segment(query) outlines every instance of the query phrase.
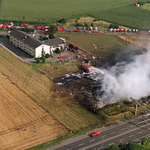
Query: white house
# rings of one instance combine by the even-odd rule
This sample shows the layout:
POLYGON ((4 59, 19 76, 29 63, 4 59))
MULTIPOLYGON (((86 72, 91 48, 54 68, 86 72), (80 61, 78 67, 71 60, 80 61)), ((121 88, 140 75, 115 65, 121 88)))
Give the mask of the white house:
POLYGON ((63 49, 65 48, 65 44, 61 39, 57 38, 53 39, 45 40, 44 42, 45 44, 50 46, 50 52, 53 53, 53 52, 56 48, 63 49))
POLYGON ((43 44, 45 43, 34 38, 29 36, 28 34, 24 32, 19 30, 14 30, 16 31, 12 31, 10 34, 10 43, 11 43, 17 47, 18 47, 32 56, 36 58, 41 57, 48 53, 49 55, 50 53, 50 46, 45 44, 43 44))

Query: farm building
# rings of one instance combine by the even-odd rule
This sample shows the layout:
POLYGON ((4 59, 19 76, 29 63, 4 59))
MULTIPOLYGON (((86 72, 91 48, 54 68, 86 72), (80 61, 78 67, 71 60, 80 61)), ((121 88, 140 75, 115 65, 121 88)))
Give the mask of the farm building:
POLYGON ((65 45, 63 41, 61 39, 55 38, 56 39, 45 40, 44 42, 45 44, 50 46, 50 51, 53 51, 57 48, 62 49, 60 48, 64 49, 65 45))

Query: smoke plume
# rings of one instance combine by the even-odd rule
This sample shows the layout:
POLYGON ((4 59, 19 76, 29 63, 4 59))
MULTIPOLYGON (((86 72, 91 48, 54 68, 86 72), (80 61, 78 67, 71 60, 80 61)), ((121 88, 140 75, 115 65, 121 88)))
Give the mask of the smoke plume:
POLYGON ((96 80, 101 80, 101 91, 105 91, 100 99, 100 100, 105 101, 117 101, 124 100, 131 97, 137 100, 143 97, 143 96, 147 96, 150 95, 150 48, 148 51, 144 53, 139 55, 135 55, 132 57, 132 61, 126 62, 119 62, 114 66, 108 69, 100 69, 101 71, 99 72, 103 72, 103 78, 101 75, 96 77, 96 80))

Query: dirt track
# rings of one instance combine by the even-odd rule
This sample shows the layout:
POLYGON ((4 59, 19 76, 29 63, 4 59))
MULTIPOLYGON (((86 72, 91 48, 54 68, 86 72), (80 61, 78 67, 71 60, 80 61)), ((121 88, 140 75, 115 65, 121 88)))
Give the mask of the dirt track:
POLYGON ((45 142, 56 138, 69 132, 65 129, 63 129, 63 125, 61 125, 56 119, 55 121, 53 116, 52 116, 44 110, 37 104, 30 99, 26 94, 21 91, 4 76, 0 74, 0 128, 0 149, 3 150, 9 149, 10 150, 25 149, 45 142), (37 132, 34 132, 34 128, 35 130, 37 132), (17 129, 19 126, 19 130, 17 129), (24 130, 26 127, 26 131, 24 130), (49 124, 52 123, 52 125, 49 124))

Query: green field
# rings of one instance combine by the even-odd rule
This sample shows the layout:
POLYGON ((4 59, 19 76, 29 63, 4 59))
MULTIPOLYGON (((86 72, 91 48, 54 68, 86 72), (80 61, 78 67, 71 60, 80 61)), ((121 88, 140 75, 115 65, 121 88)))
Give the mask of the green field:
MULTIPOLYGON (((135 0, 128 0, 124 1, 116 0, 71 0, 73 1, 67 0, 33 0, 3 0, 2 2, 0 16, 0 20, 1 22, 6 21, 12 21, 36 23, 40 24, 43 23, 53 23, 60 19, 64 18, 68 19, 77 18, 83 16, 92 16, 98 19, 100 19, 122 25, 135 28, 144 29, 149 29, 150 23, 150 21, 148 17, 150 15, 150 11, 139 8, 134 7, 135 0)), ((145 2, 148 0, 141 0, 141 2, 145 2)))
POLYGON ((99 34, 89 33, 90 34, 84 33, 75 33, 61 32, 57 32, 55 35, 55 36, 64 38, 68 41, 66 42, 72 42, 78 47, 79 47, 85 51, 93 55, 101 54, 103 60, 107 59, 110 55, 115 53, 119 51, 117 50, 120 49, 124 48, 124 47, 123 43, 122 43, 115 38, 114 35, 99 34), (97 47, 96 49, 94 48, 97 47))

